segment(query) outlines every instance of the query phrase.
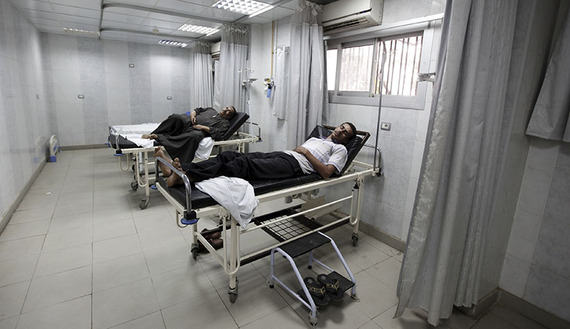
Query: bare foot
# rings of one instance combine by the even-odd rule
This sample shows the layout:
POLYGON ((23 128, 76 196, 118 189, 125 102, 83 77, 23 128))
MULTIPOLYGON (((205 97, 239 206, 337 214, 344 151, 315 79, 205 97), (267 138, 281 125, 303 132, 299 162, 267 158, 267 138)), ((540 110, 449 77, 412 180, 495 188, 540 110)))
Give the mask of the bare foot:
POLYGON ((172 174, 174 175, 170 175, 166 180, 166 183, 167 187, 172 187, 174 186, 183 184, 183 179, 177 174, 172 174))
POLYGON ((177 157, 171 162, 174 167, 179 170, 182 171, 182 167, 180 161, 178 157, 177 157))
POLYGON ((172 162, 172 164, 176 169, 185 173, 185 174, 188 178, 190 182, 194 182, 197 180, 192 177, 193 176, 187 175, 189 174, 183 171, 179 158, 176 157, 172 162))
MULTIPOLYGON (((166 181, 168 187, 171 187, 176 185, 183 184, 183 179, 177 174, 171 174, 166 181)), ((179 158, 174 158, 173 162, 172 160, 172 165, 178 170, 183 171, 179 158)), ((188 178, 190 182, 195 182, 195 179, 185 173, 188 178)))
MULTIPOLYGON (((163 174, 163 177, 169 177, 172 175, 172 171, 167 165, 162 162, 158 161, 158 165, 160 169, 163 174)), ((165 153, 163 149, 163 147, 159 147, 155 150, 154 155, 155 157, 159 157, 171 162, 171 160, 165 153)))

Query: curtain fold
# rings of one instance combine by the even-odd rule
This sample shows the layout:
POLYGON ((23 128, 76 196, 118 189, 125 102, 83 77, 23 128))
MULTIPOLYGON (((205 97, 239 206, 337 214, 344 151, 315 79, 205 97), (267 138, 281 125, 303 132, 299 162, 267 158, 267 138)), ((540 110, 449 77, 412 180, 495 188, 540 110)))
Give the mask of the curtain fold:
POLYGON ((289 70, 290 64, 290 47, 281 46, 276 48, 275 55, 276 60, 275 81, 274 91, 273 116, 274 116, 281 120, 285 120, 287 111, 286 110, 288 95, 289 70))
POLYGON ((570 15, 567 11, 562 29, 551 55, 548 65, 546 74, 527 129, 526 134, 550 140, 562 141, 570 143, 570 15))
POLYGON ((190 64, 189 77, 193 80, 191 85, 199 87, 189 89, 190 107, 192 109, 199 107, 212 107, 213 89, 213 81, 211 61, 211 55, 202 53, 191 53, 190 56, 191 63, 190 64))
POLYGON ((313 3, 300 0, 299 4, 302 9, 293 16, 290 35, 291 39, 290 56, 289 85, 287 107, 287 119, 289 123, 290 133, 287 140, 287 148, 293 148, 301 144, 305 140, 307 133, 313 129, 315 125, 322 123, 324 91, 324 55, 323 30, 318 21, 322 7, 313 3))
POLYGON ((249 78, 249 70, 247 67, 247 60, 249 44, 249 29, 244 26, 224 25, 221 30, 220 59, 215 72, 216 75, 214 91, 214 108, 220 109, 226 106, 233 105, 238 111, 249 113, 249 109, 247 106, 247 90, 242 83, 249 78))
POLYGON ((500 151, 505 143, 504 134, 510 124, 510 116, 504 111, 517 8, 517 0, 475 0, 469 1, 447 0, 438 65, 423 165, 397 291, 399 299, 396 316, 401 316, 406 308, 419 308, 428 312, 428 323, 437 325, 440 319, 449 317, 454 305, 471 306, 477 301, 481 270, 489 219, 493 211, 493 204, 504 159, 500 151))

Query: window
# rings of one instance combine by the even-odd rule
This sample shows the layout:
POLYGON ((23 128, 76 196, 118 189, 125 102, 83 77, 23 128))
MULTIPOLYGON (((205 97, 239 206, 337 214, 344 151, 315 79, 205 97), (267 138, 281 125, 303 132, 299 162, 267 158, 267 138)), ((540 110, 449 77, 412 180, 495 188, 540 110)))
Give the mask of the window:
POLYGON ((381 92, 383 106, 423 109, 425 102, 425 83, 420 83, 418 77, 419 72, 428 72, 429 58, 429 52, 433 38, 433 29, 423 29, 415 31, 405 32, 398 35, 388 35, 356 41, 334 40, 327 40, 327 81, 330 102, 337 103, 372 105, 376 105, 381 92))
POLYGON ((370 89, 371 84, 370 75, 372 67, 373 57, 373 44, 368 45, 343 48, 341 52, 341 63, 339 81, 339 90, 345 91, 368 92, 370 89))
POLYGON ((416 36, 400 38, 389 40, 382 40, 378 41, 378 64, 384 60, 384 65, 377 65, 376 73, 374 94, 379 94, 381 88, 384 95, 416 96, 417 91, 419 68, 423 36, 417 34, 416 36), (381 71, 384 66, 384 72, 381 71))

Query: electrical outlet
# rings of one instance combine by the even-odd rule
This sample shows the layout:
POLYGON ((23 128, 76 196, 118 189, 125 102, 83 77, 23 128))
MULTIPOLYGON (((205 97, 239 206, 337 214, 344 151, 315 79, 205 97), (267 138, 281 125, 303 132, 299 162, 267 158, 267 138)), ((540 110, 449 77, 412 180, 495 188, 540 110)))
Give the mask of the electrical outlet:
POLYGON ((381 130, 390 131, 391 129, 391 123, 387 122, 382 122, 381 125, 381 130))

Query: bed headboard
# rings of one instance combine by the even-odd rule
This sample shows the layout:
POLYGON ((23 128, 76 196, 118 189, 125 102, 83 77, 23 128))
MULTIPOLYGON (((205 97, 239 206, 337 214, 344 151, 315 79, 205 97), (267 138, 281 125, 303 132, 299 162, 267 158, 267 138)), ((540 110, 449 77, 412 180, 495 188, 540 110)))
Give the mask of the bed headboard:
MULTIPOLYGON (((346 170, 364 145, 370 136, 370 133, 363 131, 357 130, 356 135, 344 146, 347 148, 348 156, 346 164, 338 175, 342 175, 346 170)), ((313 137, 326 138, 333 132, 336 127, 324 125, 323 126, 317 125, 309 135, 308 138, 313 137)), ((335 173, 334 176, 338 176, 335 173)))
POLYGON ((221 140, 226 140, 230 138, 243 124, 249 117, 248 113, 242 112, 236 112, 236 114, 230 120, 230 125, 228 129, 224 135, 222 136, 221 140))

